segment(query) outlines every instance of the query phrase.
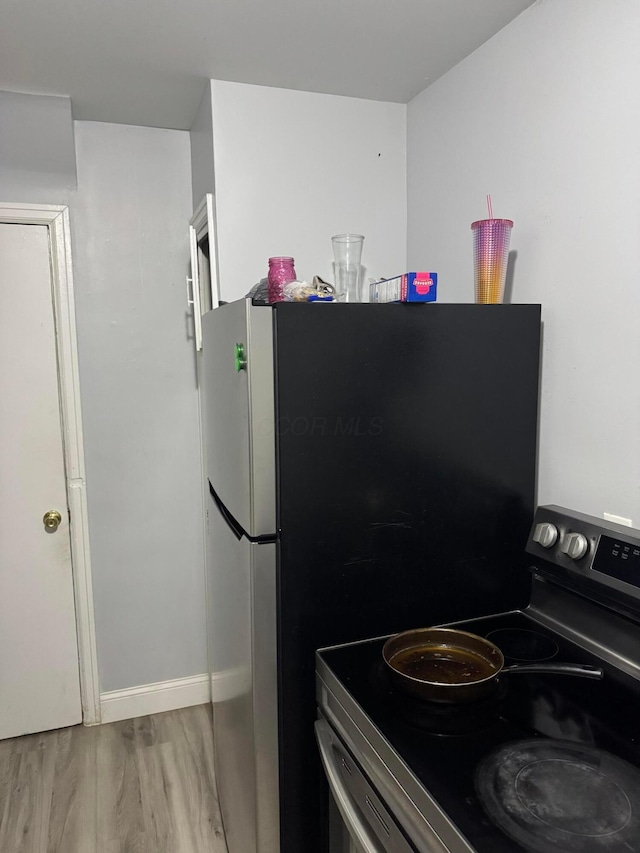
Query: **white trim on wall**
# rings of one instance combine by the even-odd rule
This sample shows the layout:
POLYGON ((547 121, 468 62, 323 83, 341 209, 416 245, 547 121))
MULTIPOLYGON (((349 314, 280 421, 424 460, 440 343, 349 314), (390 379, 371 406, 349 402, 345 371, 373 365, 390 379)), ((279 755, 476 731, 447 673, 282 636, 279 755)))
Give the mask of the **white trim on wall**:
POLYGON ((53 301, 56 331, 58 367, 68 504, 71 515, 70 530, 83 721, 86 726, 99 723, 101 713, 92 585, 82 424, 70 235, 69 208, 63 205, 14 204, 0 202, 0 221, 5 223, 46 225, 49 230, 53 301))
POLYGON ((209 676, 205 674, 186 677, 109 692, 101 694, 101 722, 108 723, 208 703, 210 699, 209 676))

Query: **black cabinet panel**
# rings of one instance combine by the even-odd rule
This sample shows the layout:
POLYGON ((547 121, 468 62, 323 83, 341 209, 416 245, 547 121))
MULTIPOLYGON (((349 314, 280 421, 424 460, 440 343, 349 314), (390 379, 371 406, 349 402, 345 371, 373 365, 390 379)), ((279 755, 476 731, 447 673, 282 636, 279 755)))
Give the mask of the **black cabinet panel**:
POLYGON ((314 815, 319 790, 312 722, 315 716, 313 652, 316 648, 522 606, 527 603, 530 583, 523 556, 533 512, 536 463, 540 326, 539 305, 302 305, 282 303, 274 306, 276 389, 276 417, 280 697, 282 853, 319 850, 314 815))

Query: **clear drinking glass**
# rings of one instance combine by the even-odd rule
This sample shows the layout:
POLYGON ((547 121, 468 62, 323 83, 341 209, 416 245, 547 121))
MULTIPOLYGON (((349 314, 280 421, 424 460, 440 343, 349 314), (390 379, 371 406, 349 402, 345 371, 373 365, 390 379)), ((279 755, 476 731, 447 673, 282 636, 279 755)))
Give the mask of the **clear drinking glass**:
POLYGON ((362 302, 360 290, 361 268, 361 260, 364 236, 360 234, 352 234, 348 233, 336 235, 331 238, 333 247, 336 295, 339 301, 348 302, 362 302))

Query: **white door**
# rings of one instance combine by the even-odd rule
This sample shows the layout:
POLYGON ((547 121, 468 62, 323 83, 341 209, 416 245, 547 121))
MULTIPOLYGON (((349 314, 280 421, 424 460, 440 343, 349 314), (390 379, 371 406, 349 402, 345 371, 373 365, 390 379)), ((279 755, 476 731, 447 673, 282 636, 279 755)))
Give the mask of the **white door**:
POLYGON ((52 299, 48 227, 39 225, 0 224, 0 488, 0 739, 81 723, 82 719, 68 514, 63 454, 54 321, 52 299), (48 511, 60 515, 50 517, 48 529, 43 518, 48 511))

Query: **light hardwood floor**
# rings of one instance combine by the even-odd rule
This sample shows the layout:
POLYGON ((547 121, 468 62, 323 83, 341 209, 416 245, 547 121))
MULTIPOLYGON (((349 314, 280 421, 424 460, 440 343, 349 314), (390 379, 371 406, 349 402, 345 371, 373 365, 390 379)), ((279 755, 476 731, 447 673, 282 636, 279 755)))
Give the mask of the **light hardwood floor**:
POLYGON ((200 706, 91 728, 76 727, 0 741, 0 853, 227 853, 217 800, 213 763, 213 749, 210 707, 200 706))

